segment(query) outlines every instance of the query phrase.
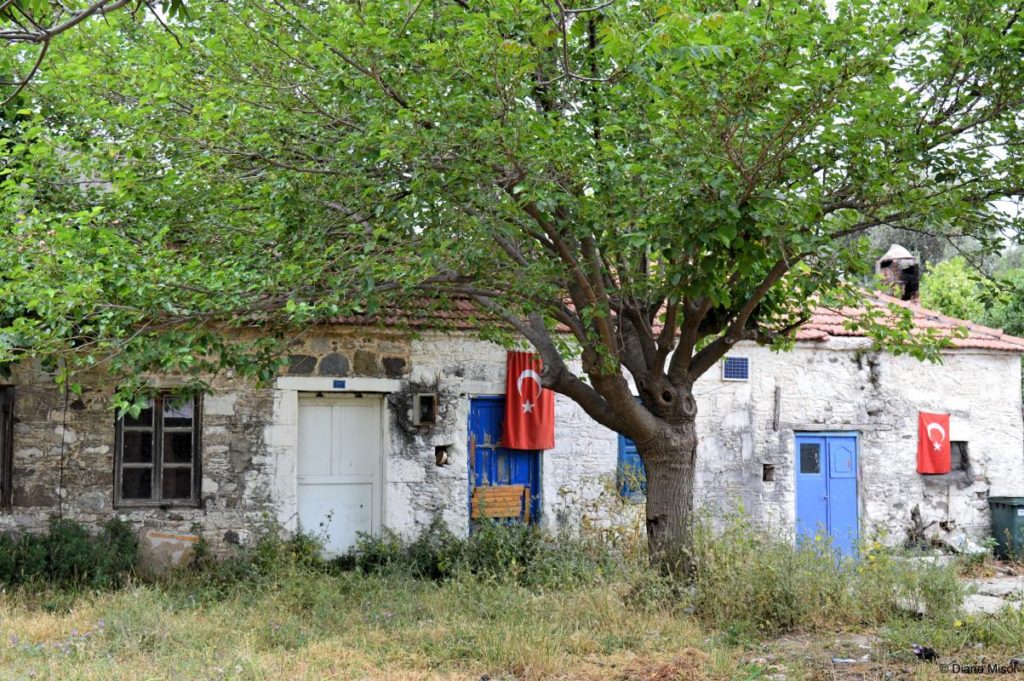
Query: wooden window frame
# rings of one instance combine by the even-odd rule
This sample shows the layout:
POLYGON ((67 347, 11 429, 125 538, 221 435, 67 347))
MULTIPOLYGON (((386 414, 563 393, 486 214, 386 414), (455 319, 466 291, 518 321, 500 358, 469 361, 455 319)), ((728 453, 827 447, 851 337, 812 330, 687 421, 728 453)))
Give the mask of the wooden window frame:
MULTIPOLYGON (((149 467, 136 464, 124 464, 123 457, 124 417, 117 418, 115 423, 114 480, 114 508, 200 508, 202 501, 201 489, 202 473, 201 435, 202 429, 202 397, 196 396, 191 398, 193 403, 192 432, 192 474, 191 497, 187 499, 162 499, 164 463, 163 458, 164 437, 163 410, 165 400, 174 397, 168 393, 161 393, 153 397, 153 474, 152 489, 156 498, 150 499, 123 499, 122 474, 124 468, 149 467)), ((185 467, 179 464, 168 467, 185 467)))
POLYGON ((12 507, 12 490, 13 460, 14 408, 15 392, 13 386, 0 386, 0 429, 0 512, 9 512, 12 507))

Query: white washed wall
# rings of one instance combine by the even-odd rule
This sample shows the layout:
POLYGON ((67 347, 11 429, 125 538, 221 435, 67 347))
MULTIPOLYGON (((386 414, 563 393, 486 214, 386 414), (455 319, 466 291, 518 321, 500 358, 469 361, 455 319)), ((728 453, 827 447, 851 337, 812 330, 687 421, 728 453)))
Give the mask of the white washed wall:
MULTIPOLYGON (((779 353, 751 344, 740 344, 733 354, 751 357, 750 382, 722 382, 717 367, 697 382, 699 445, 696 495, 699 506, 742 508, 756 519, 785 528, 793 527, 795 509, 794 432, 823 430, 860 433, 859 490, 862 530, 869 535, 881 530, 893 542, 902 541, 913 506, 919 505, 925 523, 947 521, 947 525, 981 538, 988 531, 988 495, 1024 494, 1024 425, 1021 418, 1020 367, 1018 355, 964 350, 945 353, 943 365, 923 363, 909 357, 867 352, 860 339, 834 339, 825 343, 803 343, 791 352, 779 353), (917 414, 920 410, 951 413, 951 439, 968 441, 974 476, 973 484, 916 474, 917 414), (775 482, 762 482, 762 465, 775 465, 775 482), (776 428, 776 387, 779 398, 776 428)), ((471 339, 431 336, 412 342, 411 380, 433 381, 457 397, 457 409, 447 417, 443 439, 453 444, 452 464, 431 477, 388 480, 389 526, 412 535, 439 510, 457 531, 466 530, 466 439, 469 396, 503 393, 505 352, 496 345, 471 339)), ((543 454, 543 512, 548 526, 573 527, 585 519, 609 522, 621 511, 611 494, 617 457, 617 435, 594 422, 571 401, 559 396, 556 402, 556 447, 543 454)), ((423 443, 422 461, 432 469, 434 439, 423 443)))

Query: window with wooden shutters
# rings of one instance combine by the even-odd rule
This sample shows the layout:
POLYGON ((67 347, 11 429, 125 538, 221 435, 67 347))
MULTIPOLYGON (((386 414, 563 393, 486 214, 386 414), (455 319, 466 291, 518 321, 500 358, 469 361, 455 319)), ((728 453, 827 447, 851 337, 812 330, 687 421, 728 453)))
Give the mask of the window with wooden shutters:
POLYGON ((156 396, 136 417, 126 414, 117 421, 116 478, 115 501, 120 506, 147 505, 174 506, 194 506, 199 504, 200 466, 200 403, 197 397, 182 401, 169 395, 156 396))
POLYGON ((10 387, 0 387, 0 511, 5 511, 11 509, 12 497, 13 440, 14 408, 14 389, 10 387))

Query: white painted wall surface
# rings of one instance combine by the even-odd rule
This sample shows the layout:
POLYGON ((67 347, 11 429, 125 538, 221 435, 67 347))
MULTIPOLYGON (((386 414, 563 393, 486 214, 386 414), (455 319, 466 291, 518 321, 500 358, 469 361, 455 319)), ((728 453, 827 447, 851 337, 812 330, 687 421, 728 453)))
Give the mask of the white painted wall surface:
MULTIPOLYGON (((732 354, 750 356, 752 373, 748 382, 722 381, 717 367, 697 381, 699 445, 696 493, 698 506, 742 508, 755 519, 787 529, 793 527, 795 507, 793 433, 806 430, 854 431, 860 433, 860 485, 861 527, 867 537, 880 531, 892 544, 903 540, 912 507, 919 504, 925 523, 945 521, 979 539, 989 530, 988 495, 1024 494, 1024 424, 1021 417, 1020 368, 1018 355, 964 350, 945 353, 943 365, 923 363, 909 357, 867 352, 862 339, 834 339, 824 343, 803 343, 791 352, 779 353, 751 344, 740 344, 732 354), (916 474, 917 411, 950 412, 952 439, 968 441, 975 478, 971 484, 916 474), (775 465, 775 482, 762 482, 762 465, 775 465), (778 428, 774 424, 776 386, 780 389, 778 428)), ((389 497, 387 526, 412 536, 439 511, 454 531, 466 531, 467 452, 465 448, 470 395, 503 393, 505 352, 496 345, 468 338, 429 336, 413 342, 410 380, 431 382, 457 396, 457 408, 446 416, 444 434, 422 442, 422 450, 400 468, 393 465, 387 481, 389 497), (452 443, 451 464, 439 470, 433 463, 433 446, 442 440, 452 443)), ((558 395, 556 402, 556 447, 543 454, 543 515, 548 527, 574 527, 584 520, 609 523, 621 509, 611 502, 617 456, 617 435, 594 422, 572 401, 558 395)))

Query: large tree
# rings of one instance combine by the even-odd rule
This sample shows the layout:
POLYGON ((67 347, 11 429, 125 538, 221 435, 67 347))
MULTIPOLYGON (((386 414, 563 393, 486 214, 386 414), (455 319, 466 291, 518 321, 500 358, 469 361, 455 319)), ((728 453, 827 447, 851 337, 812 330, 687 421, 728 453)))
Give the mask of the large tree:
POLYGON ((1009 205, 1018 201, 1024 166, 1019 150, 1024 81, 1020 5, 1001 1, 680 2, 611 0, 584 6, 561 0, 410 0, 406 2, 275 0, 189 4, 190 16, 175 23, 173 38, 149 22, 97 22, 62 44, 50 66, 61 78, 39 83, 7 170, 7 208, 16 227, 3 238, 8 355, 47 353, 73 365, 104 352, 114 367, 190 368, 248 364, 220 332, 238 324, 304 324, 339 313, 459 296, 474 301, 488 336, 529 341, 544 359, 544 385, 578 402, 596 421, 635 440, 647 470, 647 529, 654 557, 669 564, 686 558, 697 448, 693 384, 741 340, 784 345, 815 305, 846 290, 871 266, 863 235, 876 226, 940 229, 987 246, 1022 226, 1009 205))

